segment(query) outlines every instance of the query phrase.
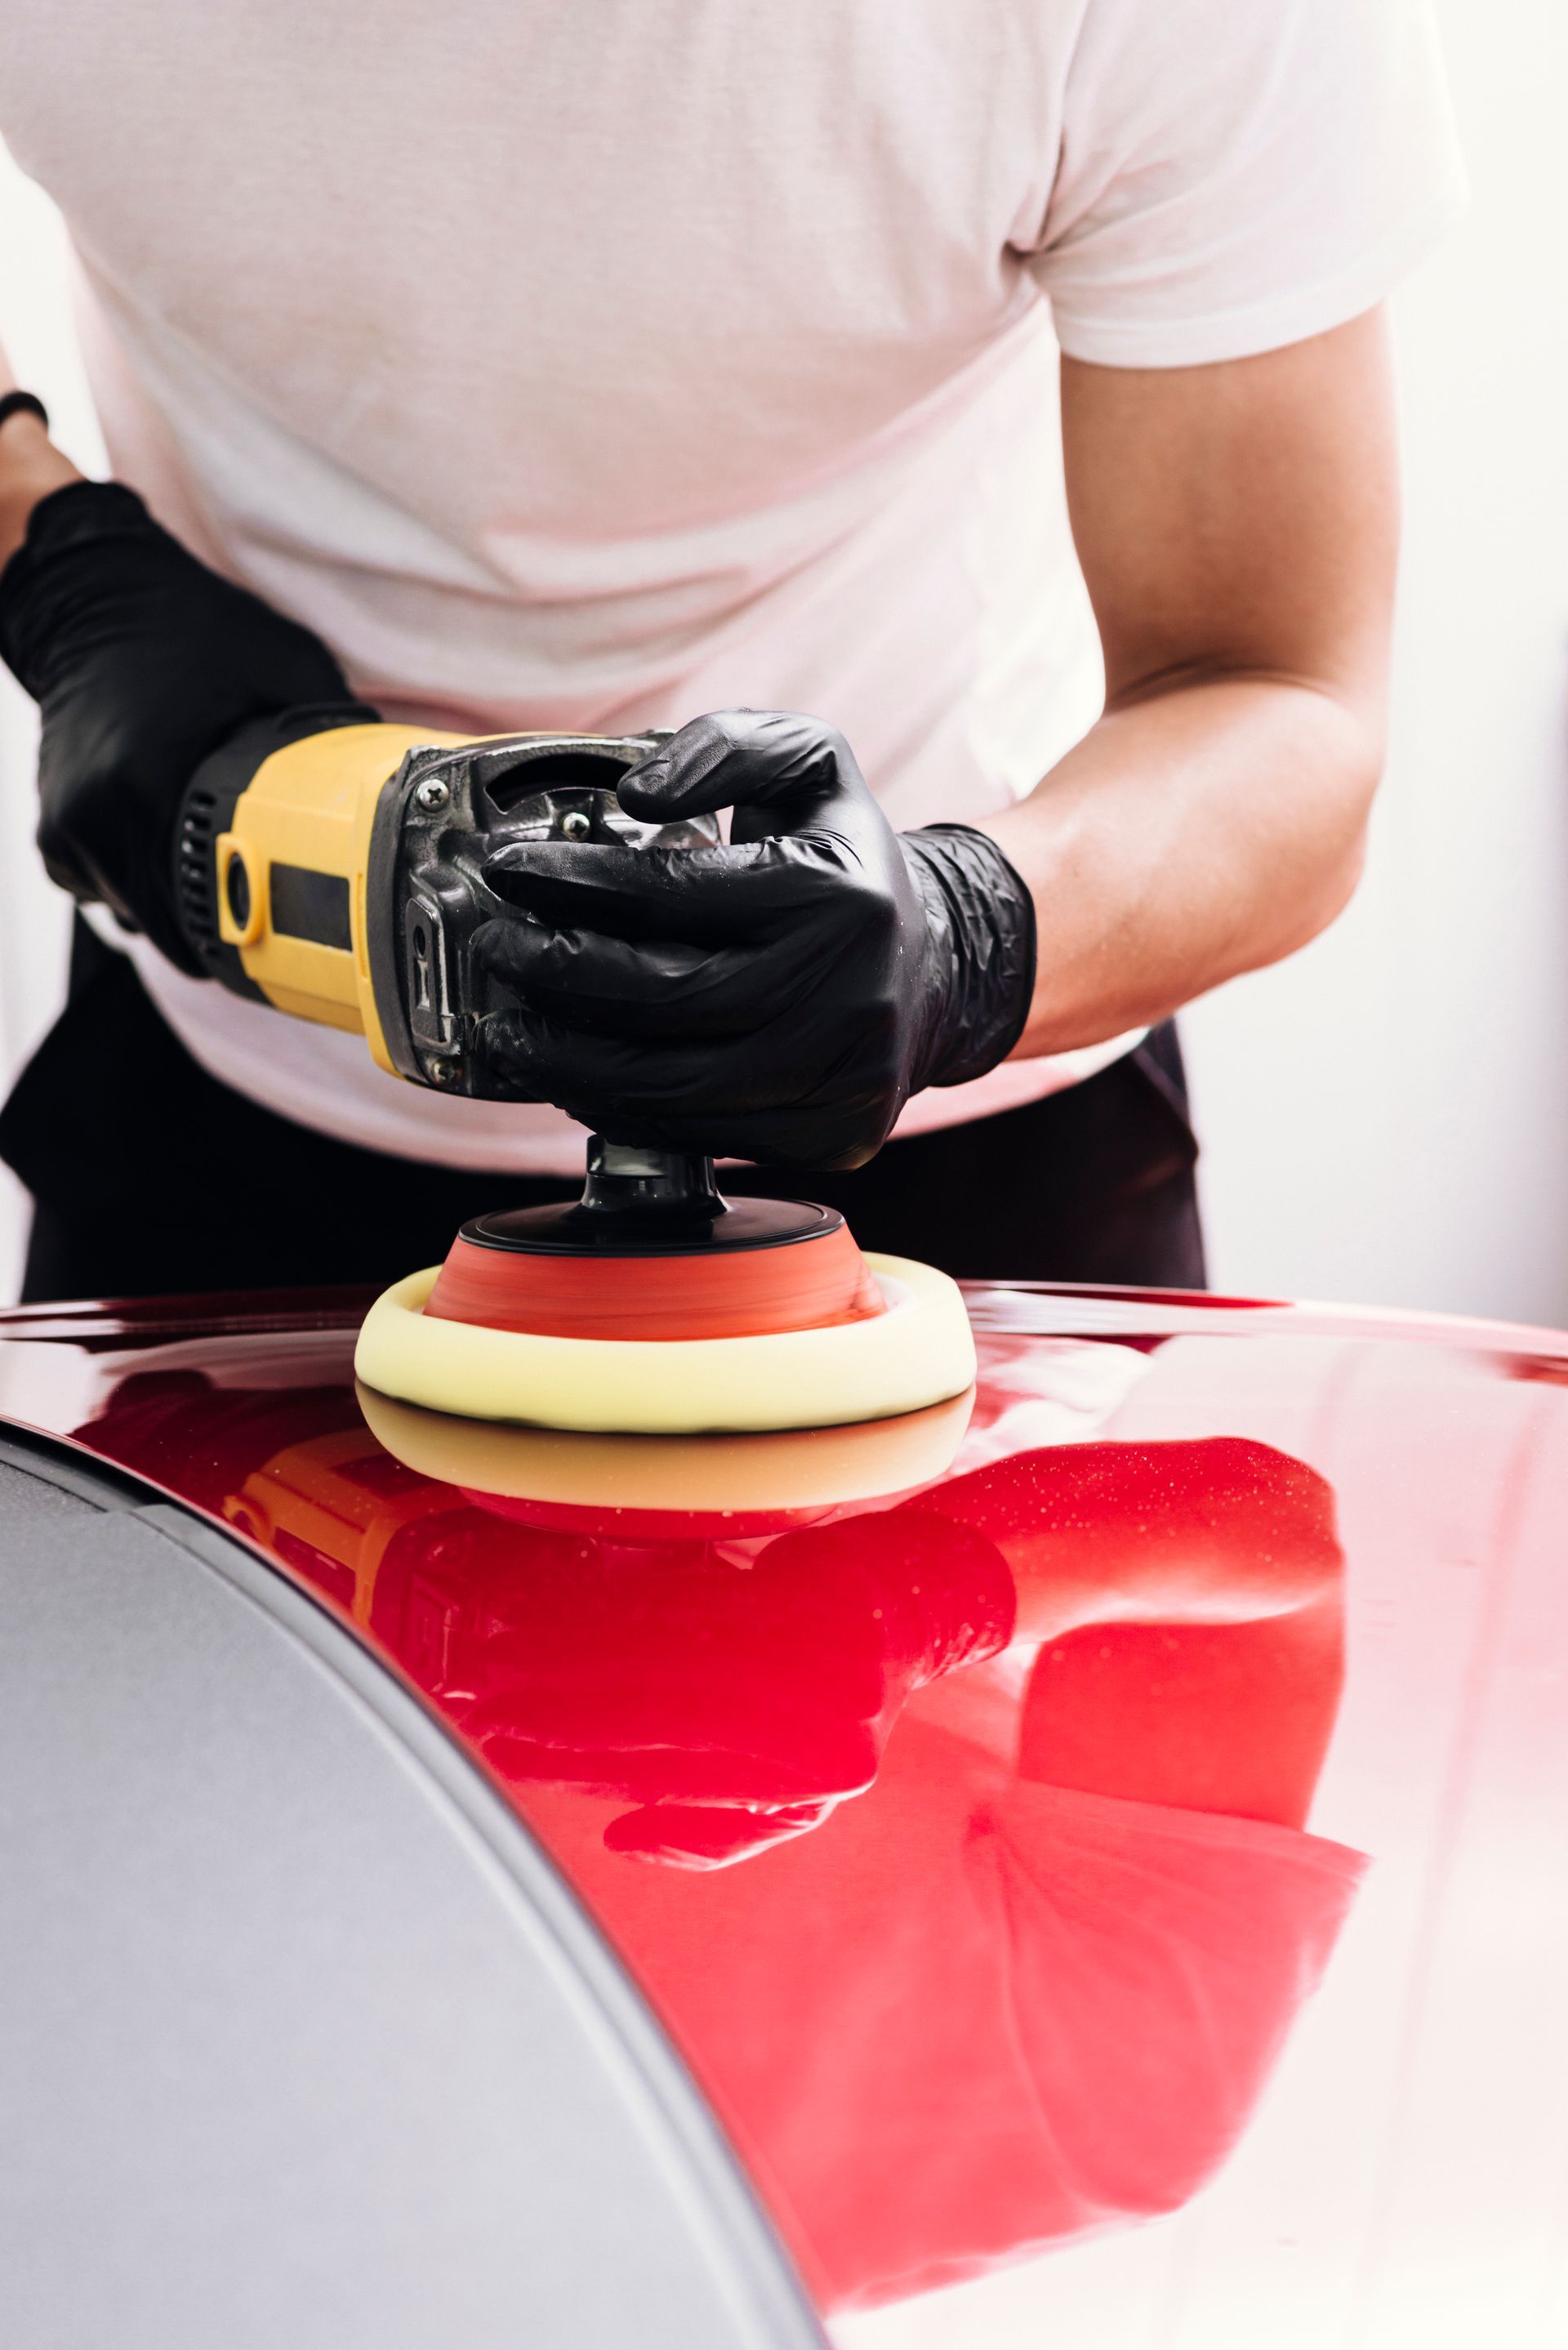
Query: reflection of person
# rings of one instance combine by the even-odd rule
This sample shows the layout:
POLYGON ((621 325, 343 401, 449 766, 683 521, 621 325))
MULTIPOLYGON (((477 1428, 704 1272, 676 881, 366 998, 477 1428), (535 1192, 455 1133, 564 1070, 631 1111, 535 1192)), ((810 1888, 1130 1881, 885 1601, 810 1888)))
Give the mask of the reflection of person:
POLYGON ((529 1790, 524 1808, 633 1960, 749 2156, 764 2167, 802 2260, 829 2307, 895 2297, 1064 2239, 1178 2208, 1233 2147, 1295 2016, 1325 1964, 1360 1877, 1361 1856, 1302 1830, 1337 1706, 1341 1678, 1341 1563, 1328 1491, 1310 1471, 1260 1444, 1084 1445, 1018 1456, 941 1486, 903 1509, 832 1529, 867 1555, 947 1513, 995 1545, 1017 1580, 1018 1635, 1005 1659, 939 1678, 909 1696, 868 1796, 841 1804, 818 1832, 670 1895, 662 1873, 618 1866, 604 1848, 605 1807, 547 1787, 529 1790), (1013 1664, 1044 1636, 1019 1700, 1013 1664))
MULTIPOLYGON (((801 1530, 741 1546, 676 1541, 635 1543, 535 1531, 502 1544, 480 1522, 443 1534, 438 1588, 487 1593, 483 1626, 452 1639, 448 1652, 455 1716, 506 1780, 576 1785, 630 1803, 603 1831, 608 1849, 691 1869, 731 1865, 821 1825, 839 1801, 870 1788, 891 1729, 912 1690, 1007 1644, 1014 1598, 1006 1567, 986 1538, 940 1518, 892 1513, 801 1530), (481 1562, 504 1550, 504 1605, 481 1562)), ((428 1547, 412 1530, 383 1559, 369 1620, 396 1654, 432 1604, 428 1547)))
POLYGON ((1393 426, 1378 304, 1453 211, 1456 177, 1424 0, 1049 0, 1002 10, 604 0, 589 13, 514 0, 372 18, 279 0, 202 11, 165 0, 58 0, 8 11, 0 130, 63 210, 77 245, 88 360, 124 486, 81 484, 27 410, 0 418, 0 644, 43 708, 43 840, 56 878, 137 927, 130 963, 79 937, 76 1003, 10 1106, 3 1144, 40 1202, 30 1295, 386 1276, 441 1250, 463 1214, 554 1186, 581 1151, 562 1114, 805 1169, 865 1241, 977 1272, 1190 1283, 1202 1274, 1173 1009, 1220 980, 1287 953, 1332 919, 1353 886, 1378 764, 1395 528, 1393 426), (539 921, 501 921, 487 949, 518 996, 479 1047, 522 1108, 427 1097, 380 1076, 355 1039, 291 1023, 193 978, 172 902, 172 811, 195 763, 252 716, 348 693, 393 715, 469 729, 701 723, 639 778, 639 813, 733 804, 738 838, 682 869, 588 843, 518 851, 509 894, 539 921), (112 1126, 118 1213, 103 1215, 96 1151, 112 1126), (862 1166, 918 1095, 889 1159, 862 1166))
POLYGON ((440 1607, 447 1615, 443 1695, 504 1777, 588 1786, 638 1804, 606 1829, 610 1848, 698 1867, 724 1863, 821 1822, 837 1800, 869 1787, 894 1722, 914 1691, 1019 1639, 1049 1642, 1048 1703, 1027 1708, 1023 1733, 1039 1779, 1301 1824, 1338 1691, 1338 1560, 1327 1493, 1312 1473, 1255 1445, 1090 1445, 1023 1454, 950 1482, 911 1503, 753 1543, 742 1572, 731 1546, 529 1528, 509 1542, 478 1514, 462 1524, 413 1524, 386 1545, 361 1612, 397 1654, 440 1607), (1127 1748, 1119 1709, 1166 1658, 1168 1688, 1147 1735, 1127 1748))
POLYGON ((205 1464, 202 1492, 370 1629, 478 1744, 630 1960, 790 2225, 797 2253, 830 2304, 883 2299, 1044 2244, 1177 2207, 1233 2147, 1295 2015, 1327 1959, 1360 1876, 1360 1856, 1303 1831, 1341 1688, 1342 1570, 1329 1490, 1302 1464, 1256 1442, 1098 1443, 1023 1452, 940 1484, 909 1503, 732 1548, 692 1538, 630 1544, 496 1517, 388 1461, 345 1417, 339 1395, 213 1397, 155 1378, 132 1381, 90 1432, 95 1448, 153 1474, 168 1452, 205 1464))

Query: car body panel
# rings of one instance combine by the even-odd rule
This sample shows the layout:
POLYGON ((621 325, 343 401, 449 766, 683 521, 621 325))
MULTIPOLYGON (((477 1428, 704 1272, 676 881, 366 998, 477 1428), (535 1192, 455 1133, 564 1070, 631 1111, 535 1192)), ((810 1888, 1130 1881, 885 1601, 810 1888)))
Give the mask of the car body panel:
POLYGON ((488 1479, 393 1457, 369 1430, 349 1375, 356 1300, 168 1301, 152 1309, 25 1309, 0 1321, 0 1412, 118 1461, 228 1527, 320 1600, 429 1705, 513 1805, 608 1936, 701 2085, 840 2340, 873 2345, 1064 2339, 1091 2345, 1556 2342, 1568 2320, 1568 2033, 1559 1990, 1568 1966, 1568 1339, 1424 1316, 1033 1286, 971 1291, 981 1381, 952 1457, 842 1501, 771 1454, 750 1513, 696 1439, 687 1510, 646 1506, 645 1455, 582 1459, 581 1491, 502 1430, 488 1479))
POLYGON ((533 1839, 432 1716, 329 1611, 224 1531, 86 1455, 12 1430, 0 1436, 0 2337, 31 2350, 99 2342, 125 2350, 360 2350, 516 2344, 521 2331, 568 2350, 632 2340, 673 2350, 810 2350, 822 2334, 733 2159, 653 2019, 533 1839))

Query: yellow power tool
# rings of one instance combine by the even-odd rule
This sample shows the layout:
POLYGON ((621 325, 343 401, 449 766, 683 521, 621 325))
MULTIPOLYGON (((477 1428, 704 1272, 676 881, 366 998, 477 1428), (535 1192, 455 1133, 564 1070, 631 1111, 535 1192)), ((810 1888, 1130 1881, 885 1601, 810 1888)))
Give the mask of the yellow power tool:
MULTIPOLYGON (((837 1212, 799 1200, 724 1200, 708 1157, 594 1136, 582 1200, 477 1216, 461 1229, 443 1266, 408 1275, 378 1299, 361 1329, 355 1365, 369 1389, 424 1409, 579 1431, 730 1432, 842 1426, 922 1410, 964 1394, 974 1376, 974 1347, 959 1291, 941 1273, 893 1257, 862 1257, 837 1212)), ((517 914, 485 884, 485 864, 507 842, 554 838, 680 851, 719 839, 712 816, 652 827, 621 808, 616 785, 669 735, 524 734, 462 738, 320 709, 292 712, 247 728, 202 764, 186 795, 178 832, 176 884, 184 929, 202 968, 228 988, 306 1020, 362 1035, 387 1072, 456 1095, 504 1098, 479 1048, 481 1022, 515 1002, 474 951, 475 932, 493 918, 517 914)))
POLYGON ((475 1024, 504 1001, 472 952, 472 934, 485 920, 511 911, 483 882, 484 860, 507 841, 552 837, 677 847, 717 839, 711 817, 655 827, 627 816, 614 795, 617 782, 669 735, 600 736, 572 733, 465 737, 386 723, 344 723, 324 712, 299 711, 248 727, 203 764, 187 793, 177 834, 177 890, 185 932, 206 972, 232 990, 318 1024, 364 1035, 375 1060, 388 1072, 451 1092, 484 1097, 492 1089, 472 1045, 475 1024))

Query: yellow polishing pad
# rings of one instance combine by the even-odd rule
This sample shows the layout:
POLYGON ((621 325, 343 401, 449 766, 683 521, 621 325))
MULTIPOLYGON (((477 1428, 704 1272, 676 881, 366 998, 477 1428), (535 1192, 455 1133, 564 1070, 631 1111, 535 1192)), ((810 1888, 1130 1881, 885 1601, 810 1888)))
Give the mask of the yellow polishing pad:
POLYGON ((680 1437, 590 1433, 490 1423, 431 1411, 388 1398, 360 1382, 357 1394, 369 1430, 388 1452, 423 1477, 495 1496, 607 1510, 736 1513, 807 1511, 892 1495, 928 1484, 946 1473, 968 1429, 973 1390, 921 1410, 883 1420, 810 1430, 680 1437))
POLYGON ((468 1419, 587 1431, 670 1435, 840 1426, 914 1412, 963 1393, 975 1379, 975 1349, 961 1293, 949 1276, 910 1260, 868 1253, 864 1258, 888 1305, 882 1315, 824 1328, 696 1340, 609 1340, 540 1336, 428 1317, 421 1310, 437 1279, 437 1267, 411 1274, 384 1293, 370 1309, 358 1337, 354 1367, 360 1380, 383 1395, 468 1419))

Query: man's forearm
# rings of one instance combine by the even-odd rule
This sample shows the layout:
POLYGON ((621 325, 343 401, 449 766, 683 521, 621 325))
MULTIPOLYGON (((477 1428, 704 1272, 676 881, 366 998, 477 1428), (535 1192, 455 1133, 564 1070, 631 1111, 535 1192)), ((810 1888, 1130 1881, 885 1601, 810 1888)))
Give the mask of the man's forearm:
POLYGON ((1228 675, 1173 683, 1114 707, 1025 801, 984 823, 1033 890, 1039 921, 1039 969, 1031 1017, 1013 1057, 1075 1049, 1157 1021, 1222 981, 1289 954, 1330 922, 1352 892, 1359 873, 1366 821, 1383 757, 1381 719, 1309 684, 1260 676, 1228 675))

